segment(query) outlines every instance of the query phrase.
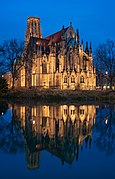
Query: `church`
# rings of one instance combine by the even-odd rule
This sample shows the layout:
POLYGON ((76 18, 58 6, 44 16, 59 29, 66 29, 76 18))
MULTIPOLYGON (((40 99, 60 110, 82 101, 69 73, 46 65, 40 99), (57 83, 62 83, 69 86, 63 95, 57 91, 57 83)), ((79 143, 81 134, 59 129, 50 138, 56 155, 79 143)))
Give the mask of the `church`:
POLYGON ((66 28, 63 26, 59 31, 52 34, 44 38, 43 39, 40 24, 40 18, 36 17, 29 17, 27 21, 27 25, 25 41, 25 48, 23 54, 24 64, 20 70, 19 78, 17 80, 17 87, 34 88, 40 88, 38 89, 46 88, 59 89, 66 90, 64 89, 75 90, 94 90, 96 86, 96 70, 93 64, 92 49, 92 44, 88 45, 88 42, 86 42, 86 46, 84 48, 83 40, 80 44, 79 30, 73 30, 72 23, 66 28))

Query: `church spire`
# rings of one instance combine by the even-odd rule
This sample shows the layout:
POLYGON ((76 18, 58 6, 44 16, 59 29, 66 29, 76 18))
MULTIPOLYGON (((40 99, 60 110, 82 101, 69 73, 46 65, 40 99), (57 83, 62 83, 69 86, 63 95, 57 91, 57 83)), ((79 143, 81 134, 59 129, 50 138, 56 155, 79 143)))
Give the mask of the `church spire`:
POLYGON ((84 51, 84 43, 82 38, 81 45, 82 51, 84 51))
POLYGON ((72 27, 72 22, 70 22, 70 26, 72 27))
POLYGON ((79 46, 80 41, 79 43, 79 30, 77 28, 76 33, 76 40, 79 46))
POLYGON ((92 45, 90 41, 90 44, 89 55, 92 56, 92 45))
POLYGON ((64 24, 62 27, 62 35, 64 35, 64 24))
POLYGON ((86 47, 85 51, 89 56, 89 53, 88 42, 86 42, 86 47))

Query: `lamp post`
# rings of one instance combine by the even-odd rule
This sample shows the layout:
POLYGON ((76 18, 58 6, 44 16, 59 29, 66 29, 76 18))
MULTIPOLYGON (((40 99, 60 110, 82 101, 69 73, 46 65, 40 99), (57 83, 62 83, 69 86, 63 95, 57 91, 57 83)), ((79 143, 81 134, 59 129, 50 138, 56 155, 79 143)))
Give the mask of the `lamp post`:
POLYGON ((107 89, 107 84, 108 86, 107 82, 108 78, 107 80, 108 76, 108 71, 105 72, 106 80, 106 91, 107 89))

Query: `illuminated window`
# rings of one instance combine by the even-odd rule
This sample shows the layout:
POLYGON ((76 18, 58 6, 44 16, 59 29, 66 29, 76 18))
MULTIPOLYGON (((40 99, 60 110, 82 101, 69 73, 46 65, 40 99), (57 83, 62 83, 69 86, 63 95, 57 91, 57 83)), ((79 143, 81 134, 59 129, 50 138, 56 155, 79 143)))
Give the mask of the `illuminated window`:
POLYGON ((25 119, 25 106, 21 106, 20 109, 20 114, 21 116, 20 115, 21 119, 25 119))
POLYGON ((36 117, 36 107, 33 107, 32 110, 32 116, 36 117))
POLYGON ((37 32, 36 29, 36 23, 35 21, 34 28, 35 34, 37 32))
POLYGON ((84 109, 80 109, 80 114, 84 115, 82 114, 84 114, 84 109))
POLYGON ((71 78, 71 83, 75 83, 75 77, 73 75, 71 78))
POLYGON ((65 76, 64 79, 64 83, 67 83, 67 76, 65 76))
POLYGON ((82 75, 80 78, 80 83, 84 83, 84 77, 82 75))
POLYGON ((59 116, 59 107, 56 107, 56 116, 59 116))
POLYGON ((21 87, 24 87, 25 85, 25 69, 23 67, 21 70, 21 87))
POLYGON ((45 74, 47 73, 47 66, 46 62, 42 64, 42 73, 45 74))
POLYGON ((71 110, 71 115, 74 115, 75 114, 75 110, 71 110))
POLYGON ((67 115, 67 109, 64 109, 64 115, 67 115))
POLYGON ((32 78, 32 86, 36 86, 36 76, 35 71, 33 71, 32 78))
POLYGON ((59 76, 56 76, 56 85, 58 88, 59 84, 59 76))
POLYGON ((32 33, 34 33, 33 30, 33 20, 31 24, 32 33))

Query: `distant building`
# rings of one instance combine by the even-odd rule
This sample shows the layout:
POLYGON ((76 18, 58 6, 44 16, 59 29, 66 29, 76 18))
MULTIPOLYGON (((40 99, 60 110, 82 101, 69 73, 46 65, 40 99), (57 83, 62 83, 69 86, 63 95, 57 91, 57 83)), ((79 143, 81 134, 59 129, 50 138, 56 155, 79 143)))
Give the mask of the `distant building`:
POLYGON ((19 87, 24 87, 29 88, 33 87, 40 88, 47 88, 70 89, 82 89, 91 90, 95 89, 96 85, 96 71, 93 65, 92 49, 91 44, 88 48, 88 42, 86 42, 86 46, 84 51, 84 46, 83 41, 80 45, 80 39, 78 29, 75 32, 71 22, 69 27, 65 27, 63 26, 61 30, 44 38, 42 36, 40 25, 40 18, 34 17, 29 17, 27 26, 25 42, 24 58, 26 57, 24 64, 20 71, 19 78, 17 79, 16 86, 19 87))

